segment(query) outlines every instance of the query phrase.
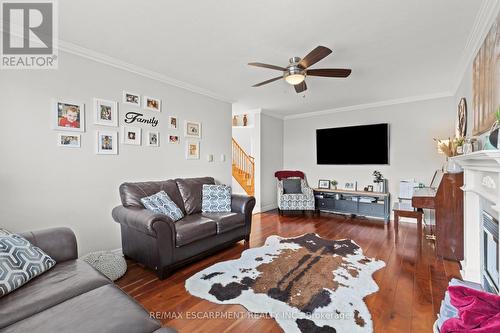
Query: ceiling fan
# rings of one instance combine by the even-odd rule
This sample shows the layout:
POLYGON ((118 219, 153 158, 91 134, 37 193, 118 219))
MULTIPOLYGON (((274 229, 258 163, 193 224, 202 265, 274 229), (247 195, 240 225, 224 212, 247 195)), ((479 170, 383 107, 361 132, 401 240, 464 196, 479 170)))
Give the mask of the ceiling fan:
POLYGON ((336 69, 332 68, 326 69, 310 69, 308 68, 332 53, 332 50, 323 46, 318 46, 303 58, 293 57, 289 59, 290 64, 286 67, 282 67, 273 65, 256 62, 247 63, 252 66, 267 68, 282 71, 282 75, 259 83, 252 86, 253 87, 258 87, 278 80, 282 78, 289 84, 294 86, 296 92, 300 93, 308 89, 305 80, 306 76, 334 77, 345 78, 351 74, 351 69, 336 69))

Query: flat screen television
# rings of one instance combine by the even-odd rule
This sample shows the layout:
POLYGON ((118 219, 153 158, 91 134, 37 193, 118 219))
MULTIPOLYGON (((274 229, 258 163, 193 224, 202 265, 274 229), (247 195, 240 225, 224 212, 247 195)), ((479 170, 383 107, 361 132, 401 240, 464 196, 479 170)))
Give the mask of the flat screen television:
POLYGON ((389 164, 389 124, 379 124, 344 127, 321 129, 316 129, 316 141, 317 165, 378 165, 389 164))

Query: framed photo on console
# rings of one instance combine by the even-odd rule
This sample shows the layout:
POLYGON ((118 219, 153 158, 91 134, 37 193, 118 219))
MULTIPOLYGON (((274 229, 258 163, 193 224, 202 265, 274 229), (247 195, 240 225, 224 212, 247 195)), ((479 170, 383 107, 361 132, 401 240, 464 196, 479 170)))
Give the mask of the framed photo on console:
POLYGON ((330 189, 330 181, 328 180, 319 180, 318 183, 318 188, 321 189, 330 189))
POLYGON ((350 182, 346 182, 344 188, 345 190, 356 191, 357 189, 357 183, 356 181, 352 181, 350 182))

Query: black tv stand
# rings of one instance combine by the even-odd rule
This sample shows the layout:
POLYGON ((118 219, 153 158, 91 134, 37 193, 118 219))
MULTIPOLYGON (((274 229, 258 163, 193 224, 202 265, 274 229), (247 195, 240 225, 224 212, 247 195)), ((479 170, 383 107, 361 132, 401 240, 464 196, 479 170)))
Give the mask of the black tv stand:
POLYGON ((381 192, 358 191, 327 189, 314 189, 315 201, 315 207, 316 211, 323 211, 357 216, 357 215, 369 217, 381 218, 386 223, 388 223, 390 219, 390 194, 381 192))

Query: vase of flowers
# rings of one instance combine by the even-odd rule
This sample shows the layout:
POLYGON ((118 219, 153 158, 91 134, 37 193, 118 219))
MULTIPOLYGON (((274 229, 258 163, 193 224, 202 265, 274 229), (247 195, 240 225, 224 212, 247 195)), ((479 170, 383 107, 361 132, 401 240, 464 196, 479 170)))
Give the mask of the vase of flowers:
POLYGON ((464 141, 463 138, 449 138, 447 139, 434 139, 437 143, 438 152, 446 156, 446 162, 443 167, 443 171, 450 173, 459 173, 463 171, 460 165, 459 165, 454 161, 450 158, 458 155, 457 150, 459 146, 463 145, 464 141))
POLYGON ((375 187, 374 191, 377 192, 384 192, 383 183, 384 185, 384 178, 380 171, 376 170, 373 173, 374 180, 372 181, 375 183, 375 187))

